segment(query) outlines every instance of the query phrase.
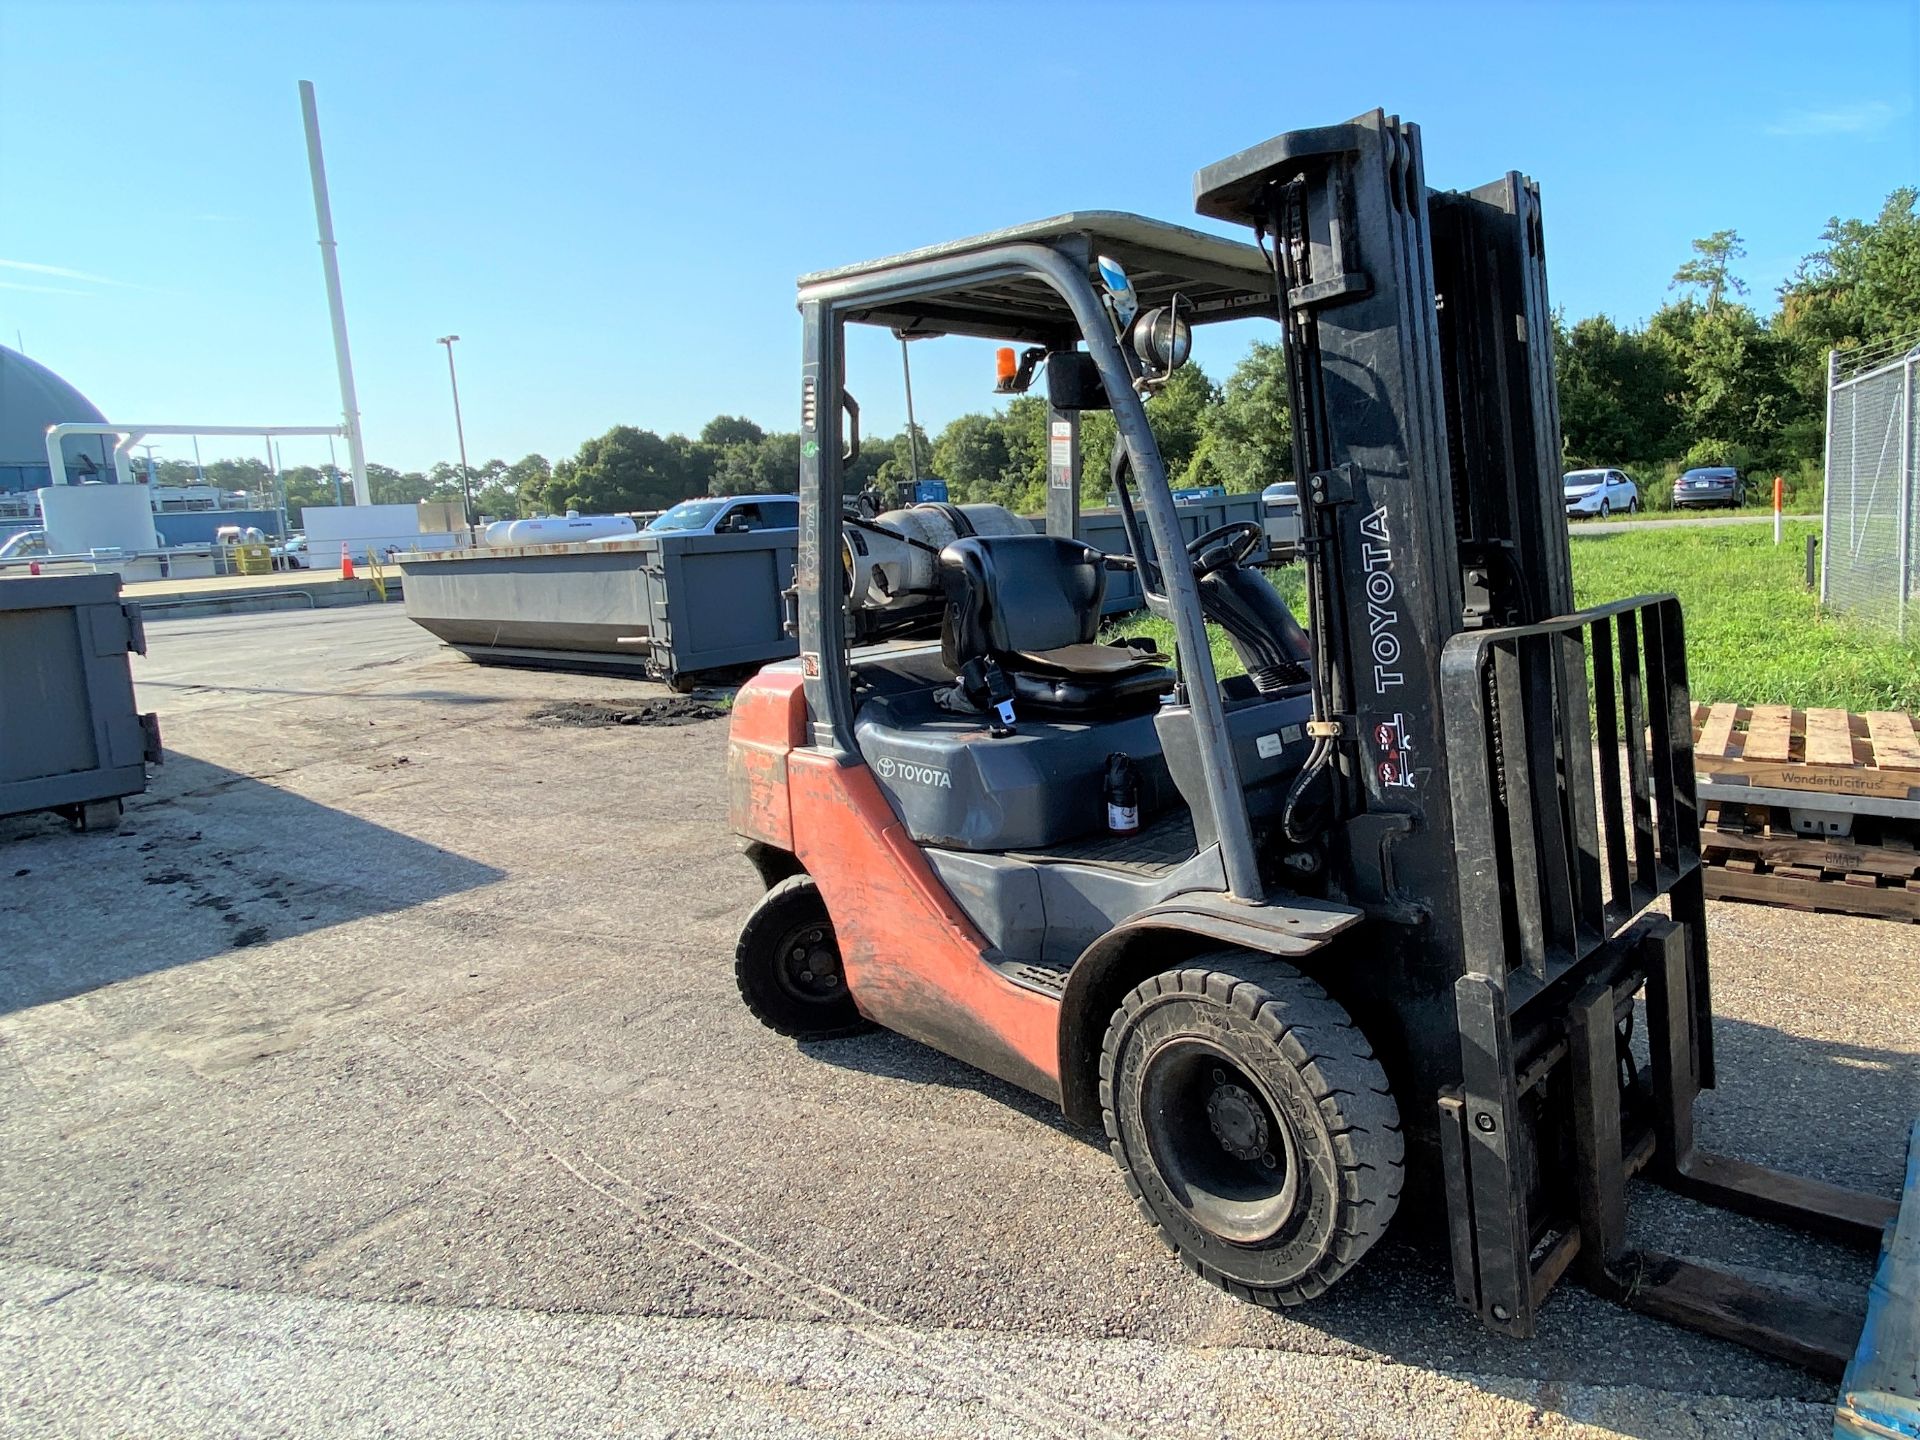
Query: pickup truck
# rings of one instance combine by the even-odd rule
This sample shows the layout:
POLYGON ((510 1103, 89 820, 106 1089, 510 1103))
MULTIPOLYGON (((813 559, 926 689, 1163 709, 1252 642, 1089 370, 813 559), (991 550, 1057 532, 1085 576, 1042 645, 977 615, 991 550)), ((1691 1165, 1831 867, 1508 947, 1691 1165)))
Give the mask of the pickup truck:
POLYGON ((648 524, 643 534, 725 534, 798 527, 799 502, 798 495, 754 495, 689 499, 673 506, 648 524))

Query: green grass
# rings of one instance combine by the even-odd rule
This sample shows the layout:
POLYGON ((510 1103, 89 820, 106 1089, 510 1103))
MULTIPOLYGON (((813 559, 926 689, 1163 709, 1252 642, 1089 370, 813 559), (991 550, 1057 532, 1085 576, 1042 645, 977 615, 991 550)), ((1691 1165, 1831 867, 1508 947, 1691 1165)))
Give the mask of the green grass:
MULTIPOLYGON (((1839 707, 1855 711, 1886 709, 1920 711, 1920 646, 1818 611, 1817 596, 1803 586, 1805 538, 1819 529, 1815 522, 1788 520, 1782 546, 1774 547, 1770 526, 1678 528, 1572 537, 1576 604, 1582 607, 1646 593, 1671 592, 1681 600, 1686 620, 1690 682, 1695 700, 1839 707)), ((1117 624, 1113 634, 1151 634, 1169 650, 1171 626, 1142 612, 1117 624)), ((1299 566, 1273 572, 1281 592, 1305 621, 1304 586, 1299 566)), ((1239 673, 1242 667, 1217 629, 1211 635, 1215 665, 1222 674, 1239 673)))
MULTIPOLYGON (((1757 502, 1735 507, 1653 509, 1644 507, 1635 512, 1613 511, 1603 523, 1633 523, 1731 517, 1771 517, 1772 507, 1770 498, 1763 503, 1757 502)), ((1796 502, 1788 502, 1782 511, 1788 519, 1818 515, 1821 507, 1817 496, 1794 507, 1796 502)), ((1569 516, 1570 532, 1577 536, 1582 525, 1599 521, 1599 516, 1569 516)))
POLYGON ((1681 600, 1686 620, 1690 684, 1695 700, 1839 707, 1856 711, 1881 709, 1920 710, 1920 648, 1837 616, 1819 614, 1816 593, 1803 587, 1805 537, 1818 531, 1816 522, 1788 521, 1783 544, 1775 548, 1770 527, 1754 526, 1661 529, 1639 533, 1576 537, 1572 543, 1576 603, 1581 606, 1653 591, 1669 590, 1681 600))

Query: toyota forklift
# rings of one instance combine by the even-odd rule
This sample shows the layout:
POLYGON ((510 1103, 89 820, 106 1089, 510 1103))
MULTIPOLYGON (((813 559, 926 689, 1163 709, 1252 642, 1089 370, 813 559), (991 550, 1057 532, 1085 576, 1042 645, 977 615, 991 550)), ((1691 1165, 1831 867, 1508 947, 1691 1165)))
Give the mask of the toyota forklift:
POLYGON ((1243 1300, 1284 1307, 1313 1300, 1364 1258, 1411 1190, 1440 1218, 1459 1301, 1496 1332, 1527 1337, 1550 1289, 1566 1274, 1625 1304, 1837 1375, 1853 1351, 1862 1317, 1628 1241, 1625 1182, 1637 1175, 1706 1202, 1877 1248, 1895 1203, 1699 1149, 1692 1106, 1716 1068, 1682 611, 1670 595, 1573 610, 1539 192, 1518 173, 1465 193, 1427 188, 1418 128, 1377 111, 1341 125, 1288 133, 1198 172, 1196 210, 1251 231, 1251 244, 1114 212, 1083 212, 802 278, 802 522, 791 610, 800 656, 763 669, 736 697, 729 748, 731 823, 768 887, 738 939, 735 977, 751 1011, 781 1034, 815 1040, 882 1025, 1058 1103, 1073 1123, 1103 1131, 1144 1217, 1193 1270, 1243 1300), (859 448, 858 407, 843 375, 847 324, 999 341, 1002 392, 1044 384, 1050 418, 1045 531, 992 506, 917 505, 871 517, 848 512, 842 477, 859 448), (1198 535, 1176 505, 1143 401, 1184 361, 1195 327, 1239 320, 1279 324, 1289 378, 1308 626, 1259 573, 1261 527, 1233 523, 1198 535), (1106 555, 1077 539, 1081 415, 1106 409, 1118 435, 1108 464, 1129 553, 1106 555), (1171 625, 1174 655, 1100 636, 1111 587, 1130 586, 1171 625), (1119 756, 1137 780, 1137 823, 1112 824, 1105 781, 1119 756), (1208 626, 1223 630, 1246 673, 1220 677, 1208 626))

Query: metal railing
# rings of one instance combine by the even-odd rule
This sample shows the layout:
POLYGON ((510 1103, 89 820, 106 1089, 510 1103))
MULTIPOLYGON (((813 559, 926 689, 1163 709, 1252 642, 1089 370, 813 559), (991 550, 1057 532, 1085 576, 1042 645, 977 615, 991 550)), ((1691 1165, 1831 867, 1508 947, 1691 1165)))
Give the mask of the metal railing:
POLYGON ((1916 585, 1916 555, 1920 553, 1920 414, 1915 411, 1916 386, 1920 384, 1920 335, 1869 347, 1830 354, 1821 577, 1821 602, 1867 623, 1908 635, 1916 585))

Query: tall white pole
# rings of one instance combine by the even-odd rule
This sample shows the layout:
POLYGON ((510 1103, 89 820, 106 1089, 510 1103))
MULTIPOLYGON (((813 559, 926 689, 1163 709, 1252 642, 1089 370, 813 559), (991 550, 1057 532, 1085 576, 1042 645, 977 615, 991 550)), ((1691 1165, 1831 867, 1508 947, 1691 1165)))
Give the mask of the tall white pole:
POLYGON ((1838 368, 1836 350, 1830 350, 1828 355, 1823 478, 1823 492, 1820 549, 1819 604, 1823 609, 1829 602, 1829 560, 1831 552, 1831 531, 1833 488, 1836 472, 1835 402, 1838 368))
POLYGON ((1915 358, 1910 354, 1905 360, 1901 371, 1899 477, 1897 512, 1897 633, 1903 640, 1908 634, 1908 610, 1912 571, 1912 547, 1914 526, 1915 458, 1913 452, 1914 416, 1912 406, 1915 388, 1915 358))
POLYGON ((360 420, 353 377, 328 191, 325 174, 313 82, 299 81, 315 209, 327 291, 355 505, 364 506, 370 503, 360 420))

